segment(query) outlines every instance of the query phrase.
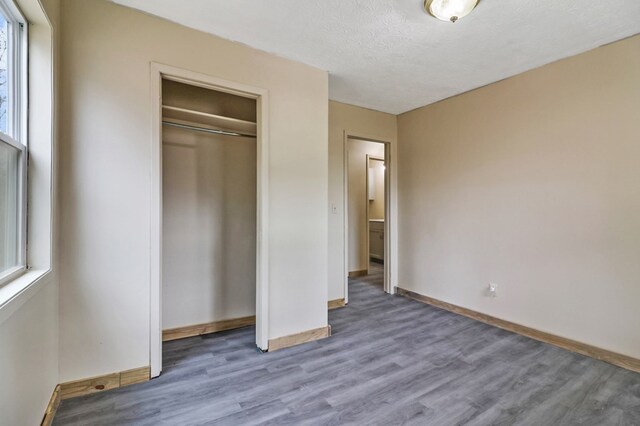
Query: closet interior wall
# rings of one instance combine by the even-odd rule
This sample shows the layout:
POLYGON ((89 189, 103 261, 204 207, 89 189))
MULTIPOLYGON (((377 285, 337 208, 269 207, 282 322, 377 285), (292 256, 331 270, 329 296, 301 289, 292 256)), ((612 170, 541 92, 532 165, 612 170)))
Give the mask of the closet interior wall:
POLYGON ((182 126, 163 124, 163 243, 162 326, 163 330, 240 318, 255 315, 256 284, 256 138, 212 133, 190 129, 185 126, 224 130, 225 132, 255 135, 256 100, 169 80, 162 81, 163 120, 182 126))

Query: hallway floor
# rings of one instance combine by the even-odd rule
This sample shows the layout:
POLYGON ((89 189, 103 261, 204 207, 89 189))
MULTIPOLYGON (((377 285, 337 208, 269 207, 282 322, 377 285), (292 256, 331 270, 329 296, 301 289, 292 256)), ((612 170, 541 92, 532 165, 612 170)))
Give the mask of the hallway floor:
POLYGON ((333 333, 331 338, 271 353, 260 354, 255 348, 253 327, 169 342, 163 346, 164 371, 162 376, 149 382, 88 396, 63 401, 55 419, 55 425, 340 425, 344 424, 487 425, 640 425, 640 375, 405 298, 386 295, 381 290, 381 269, 374 274, 350 281, 350 302, 348 306, 328 313, 333 333))

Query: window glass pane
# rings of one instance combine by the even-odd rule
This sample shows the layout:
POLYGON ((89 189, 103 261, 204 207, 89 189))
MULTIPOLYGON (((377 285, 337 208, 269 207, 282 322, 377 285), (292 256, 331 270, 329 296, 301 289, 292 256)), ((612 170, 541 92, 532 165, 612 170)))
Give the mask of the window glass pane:
POLYGON ((8 135, 8 97, 9 93, 8 70, 8 58, 9 54, 8 43, 8 24, 5 17, 0 12, 0 131, 8 135))
POLYGON ((19 197, 18 191, 19 183, 19 159, 20 151, 13 147, 0 141, 0 276, 7 270, 18 265, 19 241, 20 232, 19 231, 18 203, 19 197))

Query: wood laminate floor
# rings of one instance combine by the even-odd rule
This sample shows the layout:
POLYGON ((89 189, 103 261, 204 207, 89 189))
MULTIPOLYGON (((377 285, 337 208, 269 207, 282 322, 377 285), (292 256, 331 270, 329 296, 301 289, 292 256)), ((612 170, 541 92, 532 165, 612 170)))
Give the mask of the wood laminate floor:
POLYGON ((329 312, 332 338, 262 355, 255 348, 253 327, 164 343, 164 372, 160 377, 146 383, 63 401, 54 421, 55 425, 338 425, 346 424, 378 425, 640 425, 640 375, 405 298, 385 295, 381 289, 381 268, 376 268, 373 275, 350 280, 349 306, 329 312))

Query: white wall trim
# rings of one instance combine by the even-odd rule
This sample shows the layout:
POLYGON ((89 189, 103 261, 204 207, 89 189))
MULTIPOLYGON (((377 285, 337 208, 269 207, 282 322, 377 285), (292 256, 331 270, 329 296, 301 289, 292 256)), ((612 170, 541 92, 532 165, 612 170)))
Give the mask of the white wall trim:
POLYGON ((268 193, 269 161, 269 109, 268 90, 222 79, 212 76, 157 63, 150 62, 152 136, 151 154, 150 265, 150 354, 151 378, 160 375, 162 368, 162 244, 162 124, 161 120, 162 92, 162 79, 164 78, 238 95, 257 100, 257 195, 256 282, 256 346, 265 351, 268 347, 269 314, 268 245, 268 193))
POLYGON ((348 277, 349 267, 348 260, 349 234, 348 181, 349 168, 348 163, 348 140, 353 139, 374 142, 383 143, 385 148, 385 216, 384 231, 385 235, 384 272, 384 291, 389 294, 394 294, 396 285, 394 281, 398 263, 397 254, 397 208, 396 167, 394 163, 396 144, 389 141, 385 141, 362 132, 352 132, 345 128, 343 135, 343 203, 344 207, 343 226, 344 231, 343 254, 344 258, 343 267, 344 293, 345 303, 348 303, 348 277))

